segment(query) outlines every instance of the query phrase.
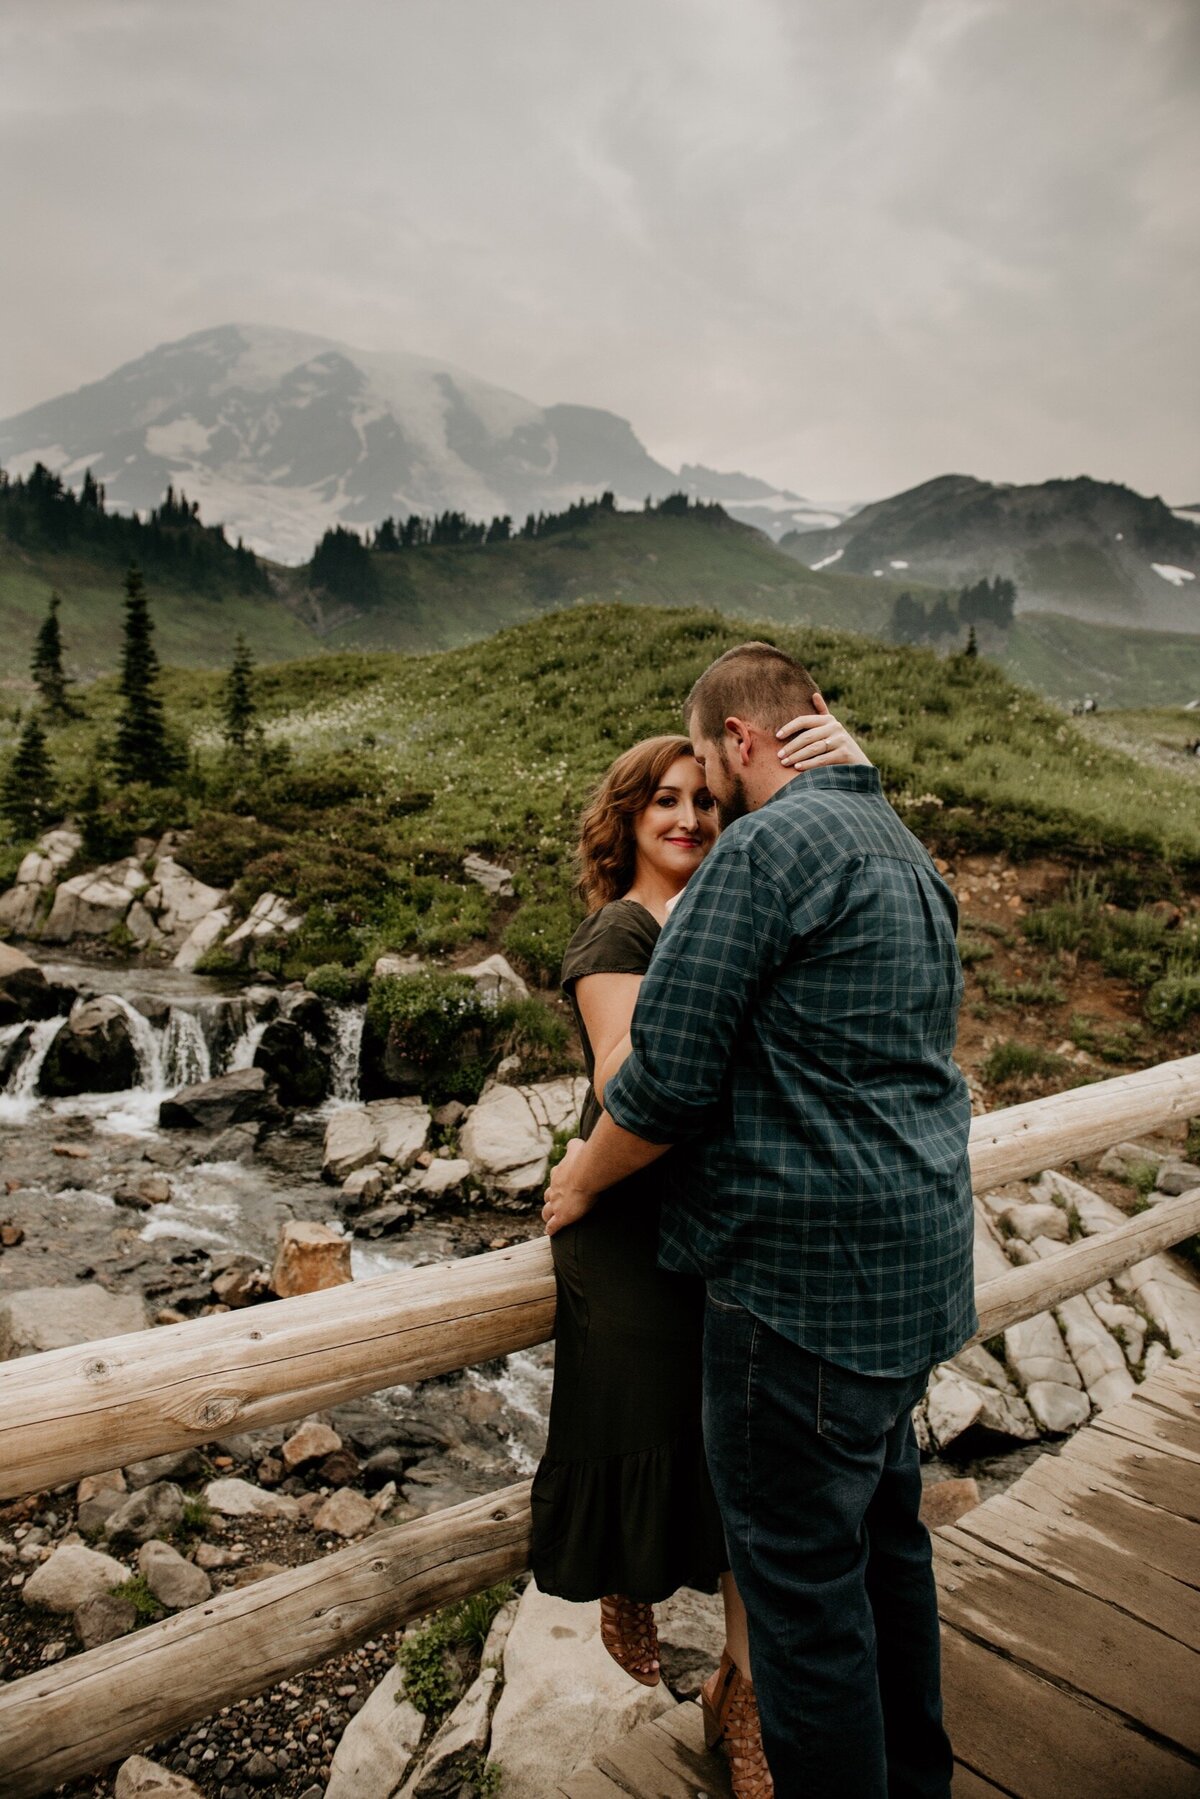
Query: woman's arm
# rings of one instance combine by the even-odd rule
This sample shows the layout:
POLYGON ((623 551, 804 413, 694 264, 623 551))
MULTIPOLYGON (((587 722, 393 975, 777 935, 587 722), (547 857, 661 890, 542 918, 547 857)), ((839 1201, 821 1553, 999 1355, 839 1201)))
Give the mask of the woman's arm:
POLYGON ((813 711, 789 721, 775 735, 785 741, 778 753, 783 766, 806 769, 836 765, 870 765, 870 760, 849 731, 829 711, 826 703, 820 694, 815 694, 812 701, 813 711))
POLYGON ((621 1065, 630 1051, 630 1027, 642 979, 641 975, 625 973, 598 973, 582 977, 576 982, 575 995, 594 1056, 593 1089, 598 1100, 602 1105, 605 1084, 621 1065))

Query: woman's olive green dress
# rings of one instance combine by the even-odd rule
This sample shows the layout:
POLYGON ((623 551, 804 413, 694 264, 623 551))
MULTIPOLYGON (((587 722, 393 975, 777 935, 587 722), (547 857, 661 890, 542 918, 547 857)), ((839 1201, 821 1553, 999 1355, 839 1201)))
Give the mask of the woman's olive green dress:
MULTIPOLYGON (((685 1586, 711 1591, 728 1564, 720 1520, 707 1472, 701 1433, 701 1349, 704 1283, 657 1266, 659 1197, 669 1176, 669 1157, 605 1193, 588 1216, 552 1238, 557 1290, 555 1369, 546 1450, 533 1484, 533 1572, 541 1590, 578 1602, 618 1593, 652 1603, 685 1586)), ((594 1054, 573 992, 578 979, 593 973, 646 973, 660 929, 653 916, 635 901, 617 900, 588 917, 575 934, 564 958, 561 982, 576 1015, 589 1078, 594 1074, 594 1054)), ((602 1110, 590 1090, 580 1126, 584 1138, 594 1129, 602 1110)))

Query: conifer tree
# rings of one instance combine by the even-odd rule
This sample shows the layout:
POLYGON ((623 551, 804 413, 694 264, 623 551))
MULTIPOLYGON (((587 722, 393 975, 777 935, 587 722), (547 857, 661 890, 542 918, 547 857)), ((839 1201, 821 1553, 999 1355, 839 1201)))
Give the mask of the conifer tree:
POLYGON ((967 658, 974 659, 978 657, 978 649, 975 625, 971 623, 964 653, 967 658))
POLYGON ((50 597, 48 613, 38 633, 32 659, 32 673, 48 715, 59 720, 75 716, 76 710, 69 697, 67 680, 63 669, 61 636, 57 614, 62 601, 56 591, 50 597))
POLYGON ((50 822, 55 804, 54 770, 48 753, 46 737, 38 714, 34 710, 25 723, 12 760, 0 785, 0 809, 18 837, 33 837, 50 822))
POLYGON ((235 653, 222 694, 223 734, 227 746, 234 751, 245 753, 250 735, 256 723, 256 708, 252 689, 253 659, 243 634, 239 632, 235 641, 235 653))
POLYGON ((177 769, 177 759, 166 733, 161 696, 158 691, 159 663, 152 641, 153 629, 143 576, 136 564, 130 566, 125 582, 125 617, 120 690, 123 703, 118 723, 112 764, 121 780, 163 785, 177 769))

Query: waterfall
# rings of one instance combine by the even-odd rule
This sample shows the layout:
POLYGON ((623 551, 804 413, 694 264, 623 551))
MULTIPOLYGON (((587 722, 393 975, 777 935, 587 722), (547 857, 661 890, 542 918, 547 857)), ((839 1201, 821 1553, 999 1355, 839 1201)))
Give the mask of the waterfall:
POLYGON ((212 1072, 209 1046, 200 1020, 192 1011, 172 1007, 162 1047, 162 1064, 166 1087, 171 1090, 193 1083, 208 1080, 212 1072))
MULTIPOLYGON (((60 1016, 36 1022, 31 1028, 30 1040, 24 1054, 9 1075, 5 1090, 0 1096, 0 1121, 21 1122, 33 1111, 37 1103, 36 1090, 39 1075, 49 1046, 64 1021, 60 1016)), ((11 1042, 26 1026, 19 1024, 5 1042, 11 1042)))
POLYGON ((269 1023, 269 1019, 259 1019, 253 1023, 236 1042, 229 1058, 227 1066, 229 1071, 250 1069, 253 1065, 255 1053, 269 1023))
POLYGON ((357 1102, 360 1097, 359 1077, 361 1044, 365 1019, 365 1008, 358 1006, 330 1006, 335 1034, 331 1063, 330 1098, 336 1101, 357 1102))
POLYGON ((168 1078, 164 1064, 164 1036, 154 1030, 148 1019, 130 1003, 118 994, 110 994, 108 998, 124 1012, 129 1024, 130 1033, 138 1063, 139 1074, 138 1087, 152 1093, 165 1092, 168 1078))

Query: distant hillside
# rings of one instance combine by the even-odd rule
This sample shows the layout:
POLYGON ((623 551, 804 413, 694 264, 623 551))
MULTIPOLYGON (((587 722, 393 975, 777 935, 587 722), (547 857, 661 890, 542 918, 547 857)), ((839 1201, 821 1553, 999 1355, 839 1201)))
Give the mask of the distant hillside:
POLYGON ((748 477, 692 468, 685 480, 650 455, 627 420, 601 408, 566 404, 542 406, 434 358, 402 352, 370 352, 310 334, 256 325, 228 324, 160 346, 100 380, 0 422, 0 464, 22 473, 39 460, 77 485, 89 467, 118 507, 143 510, 158 504, 169 482, 186 488, 207 521, 218 520, 262 554, 286 564, 300 564, 329 525, 372 526, 391 512, 459 510, 475 518, 559 508, 580 495, 611 490, 626 505, 663 497, 683 484, 701 498, 728 500, 745 520, 774 528, 830 523, 839 515, 748 477))
POLYGON ((1018 610, 1060 613, 1097 623, 1161 631, 1200 632, 1200 525, 1191 516, 1122 486, 1082 478, 1025 486, 998 485, 952 474, 868 506, 834 527, 785 535, 780 546, 810 568, 955 587, 986 577, 1004 576, 1018 587, 1018 610))

